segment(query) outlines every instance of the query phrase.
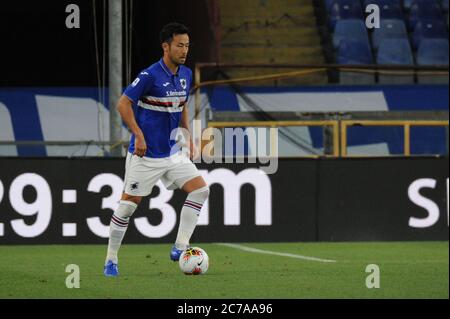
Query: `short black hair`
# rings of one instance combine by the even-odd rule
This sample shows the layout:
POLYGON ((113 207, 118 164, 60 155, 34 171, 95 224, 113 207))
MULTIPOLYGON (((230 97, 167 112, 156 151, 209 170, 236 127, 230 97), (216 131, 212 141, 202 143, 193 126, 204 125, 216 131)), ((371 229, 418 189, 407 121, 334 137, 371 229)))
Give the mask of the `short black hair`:
POLYGON ((189 34, 189 29, 184 25, 176 22, 172 22, 164 26, 160 32, 160 42, 161 44, 165 42, 170 43, 171 43, 172 40, 174 35, 183 34, 189 34))

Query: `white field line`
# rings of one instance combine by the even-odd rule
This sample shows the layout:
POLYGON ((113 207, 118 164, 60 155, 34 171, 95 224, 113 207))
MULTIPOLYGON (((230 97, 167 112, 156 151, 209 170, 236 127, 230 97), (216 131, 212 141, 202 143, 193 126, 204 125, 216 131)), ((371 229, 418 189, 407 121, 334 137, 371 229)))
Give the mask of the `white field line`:
POLYGON ((244 251, 255 253, 274 255, 293 258, 319 262, 326 263, 335 263, 338 261, 334 260, 324 259, 319 258, 300 255, 297 254, 283 253, 271 251, 253 248, 237 244, 225 243, 215 243, 218 245, 224 246, 237 249, 244 251))

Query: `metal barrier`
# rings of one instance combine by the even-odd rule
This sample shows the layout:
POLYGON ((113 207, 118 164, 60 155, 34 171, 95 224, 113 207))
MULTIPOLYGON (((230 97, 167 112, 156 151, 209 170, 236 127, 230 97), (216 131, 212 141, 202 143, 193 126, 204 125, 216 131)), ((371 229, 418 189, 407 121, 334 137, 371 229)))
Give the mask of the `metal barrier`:
POLYGON ((422 120, 418 121, 404 120, 343 120, 340 124, 340 130, 341 152, 340 152, 342 157, 347 157, 347 128, 350 126, 403 126, 404 130, 404 156, 411 156, 411 136, 410 132, 411 126, 426 126, 430 127, 435 126, 449 126, 449 122, 441 120, 422 120))
POLYGON ((21 141, 0 141, 0 157, 1 155, 1 147, 31 147, 29 148, 38 147, 57 147, 61 149, 66 148, 66 151, 61 151, 61 154, 57 156, 78 157, 105 157, 110 156, 112 150, 119 150, 122 148, 127 148, 130 141, 119 141, 115 143, 108 142, 104 141, 82 140, 74 141, 50 141, 28 140, 23 140, 21 141), (84 152, 83 150, 79 150, 75 152, 70 147, 84 147, 84 152), (99 149, 88 156, 88 151, 95 147, 99 149), (77 155, 74 153, 80 153, 77 155))
MULTIPOLYGON (((361 157, 361 155, 348 155, 347 149, 348 143, 348 128, 354 126, 399 126, 404 128, 404 156, 411 156, 411 127, 417 126, 428 127, 447 127, 447 149, 448 143, 449 112, 365 112, 343 113, 306 113, 302 114, 287 112, 271 113, 271 120, 255 120, 255 112, 215 112, 212 120, 207 123, 208 127, 220 128, 235 127, 261 127, 274 128, 283 127, 318 126, 326 128, 330 141, 324 141, 324 145, 329 144, 331 151, 323 156, 336 157, 361 157)), ((84 146, 88 147, 94 145, 105 148, 113 149, 126 146, 129 141, 120 141, 114 144, 108 142, 88 141, 0 141, 0 146, 84 146)), ((278 154, 274 136, 271 130, 271 144, 270 155, 278 154)), ((109 151, 104 150, 94 156, 108 156, 109 151)), ((319 157, 314 155, 308 157, 319 157)))
MULTIPOLYGON (((220 128, 233 127, 268 127, 272 128, 283 127, 308 126, 320 126, 322 127, 327 126, 332 128, 333 136, 333 156, 338 158, 339 154, 339 137, 338 133, 339 127, 339 122, 335 120, 296 120, 292 121, 253 121, 213 122, 208 122, 208 127, 220 128)), ((271 155, 276 154, 272 147, 275 147, 274 138, 271 130, 271 155)))
MULTIPOLYGON (((417 76, 421 75, 426 76, 448 76, 449 72, 449 65, 421 66, 383 65, 352 65, 330 64, 261 64, 257 63, 251 64, 221 63, 211 62, 206 63, 196 63, 194 71, 195 85, 193 88, 195 101, 195 119, 198 119, 201 110, 200 103, 200 88, 204 87, 220 85, 231 85, 256 82, 261 81, 301 77, 322 72, 329 71, 353 72, 356 73, 378 75, 408 75, 417 76), (242 78, 219 80, 203 81, 202 76, 202 71, 207 69, 212 70, 241 69, 288 69, 296 71, 281 72, 280 73, 250 76, 242 78)), ((196 127, 194 129, 198 130, 200 128, 196 127)))
POLYGON ((345 113, 297 114, 285 112, 274 113, 270 115, 274 120, 269 120, 251 121, 242 119, 250 119, 256 116, 254 112, 241 112, 233 116, 237 112, 222 112, 222 114, 216 113, 212 121, 208 122, 208 127, 222 128, 229 127, 277 127, 310 126, 320 126, 330 128, 332 151, 330 154, 325 154, 325 156, 340 157, 349 157, 347 150, 348 127, 355 126, 402 126, 404 129, 404 156, 411 156, 411 127, 416 126, 431 127, 442 126, 448 128, 449 124, 448 116, 448 112, 438 112, 363 112, 345 113), (286 120, 286 118, 307 118, 307 120, 286 120), (237 121, 230 121, 231 117, 235 117, 237 121), (217 120, 221 118, 225 120, 217 120))

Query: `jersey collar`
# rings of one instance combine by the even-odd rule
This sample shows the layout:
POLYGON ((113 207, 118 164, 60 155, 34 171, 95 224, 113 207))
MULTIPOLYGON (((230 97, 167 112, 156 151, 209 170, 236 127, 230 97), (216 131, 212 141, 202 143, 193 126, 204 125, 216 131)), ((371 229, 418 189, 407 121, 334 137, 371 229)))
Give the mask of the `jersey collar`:
POLYGON ((178 76, 179 76, 180 66, 179 67, 178 66, 177 73, 173 74, 171 70, 170 70, 164 62, 163 58, 161 58, 159 62, 159 63, 161 67, 166 73, 169 76, 173 76, 171 75, 178 76))

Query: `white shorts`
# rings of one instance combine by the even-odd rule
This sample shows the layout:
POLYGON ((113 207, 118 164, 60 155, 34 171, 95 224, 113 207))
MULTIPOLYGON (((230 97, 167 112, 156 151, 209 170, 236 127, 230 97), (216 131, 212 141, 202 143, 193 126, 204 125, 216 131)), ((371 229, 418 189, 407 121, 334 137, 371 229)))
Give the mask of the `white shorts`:
POLYGON ((124 193, 133 196, 146 196, 150 194, 154 185, 161 180, 165 187, 170 190, 180 188, 188 181, 196 177, 201 175, 196 167, 189 158, 180 152, 165 158, 159 158, 139 157, 128 152, 126 160, 125 171, 124 193))

